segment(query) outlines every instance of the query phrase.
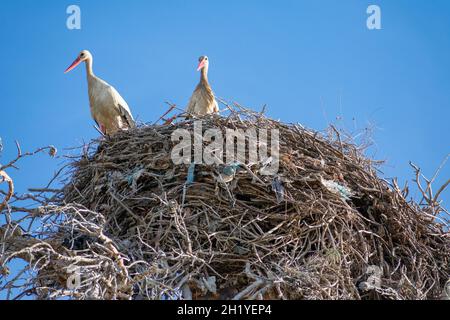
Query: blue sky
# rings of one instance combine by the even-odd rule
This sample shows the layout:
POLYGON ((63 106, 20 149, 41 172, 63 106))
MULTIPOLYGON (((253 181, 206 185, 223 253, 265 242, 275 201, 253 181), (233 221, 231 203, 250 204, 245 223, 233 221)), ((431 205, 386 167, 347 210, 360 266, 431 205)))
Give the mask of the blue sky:
MULTIPOLYGON (((63 153, 67 153, 62 149, 77 146, 98 136, 90 117, 84 68, 78 68, 65 76, 63 72, 82 49, 89 49, 94 54, 94 72, 114 86, 128 102, 136 118, 144 122, 153 122, 167 110, 164 101, 169 100, 183 108, 186 104, 200 76, 195 69, 199 55, 207 54, 210 58, 210 79, 217 96, 257 109, 267 103, 269 116, 288 122, 298 122, 313 129, 322 130, 338 117, 343 118, 338 124, 348 130, 375 127, 370 155, 388 162, 382 169, 386 178, 397 176, 401 182, 414 178, 408 163, 412 161, 422 167, 425 174, 431 175, 450 151, 450 2, 446 0, 370 0, 258 1, 254 0, 200 1, 137 1, 99 1, 16 0, 2 2, 0 13, 0 71, 1 120, 0 134, 5 147, 0 162, 5 162, 15 155, 14 140, 18 140, 25 151, 49 144, 55 145, 63 153), (368 30, 366 26, 366 10, 369 4, 379 5, 382 12, 382 30, 368 30), (82 30, 66 29, 66 8, 73 3, 81 7, 82 30)), ((10 171, 19 191, 45 185, 62 162, 40 156, 21 162, 21 171, 10 171)), ((442 172, 437 185, 450 177, 450 163, 442 172)), ((450 195, 448 191, 443 198, 448 204, 450 195)))

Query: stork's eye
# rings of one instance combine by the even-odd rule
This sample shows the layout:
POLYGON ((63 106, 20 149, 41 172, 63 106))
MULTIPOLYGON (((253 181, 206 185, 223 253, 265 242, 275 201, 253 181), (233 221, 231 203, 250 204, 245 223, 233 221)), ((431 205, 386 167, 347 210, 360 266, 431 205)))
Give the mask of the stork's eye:
POLYGON ((85 54, 83 53, 79 56, 84 57, 85 54))

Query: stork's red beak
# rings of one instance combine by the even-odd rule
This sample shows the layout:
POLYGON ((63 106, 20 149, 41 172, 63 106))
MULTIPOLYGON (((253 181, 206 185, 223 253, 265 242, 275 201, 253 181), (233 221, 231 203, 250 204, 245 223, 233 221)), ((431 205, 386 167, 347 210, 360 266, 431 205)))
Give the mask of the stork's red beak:
POLYGON ((197 72, 198 71, 199 71, 205 67, 206 60, 204 59, 203 59, 198 66, 197 72))
POLYGON ((81 59, 78 57, 66 70, 64 73, 68 73, 69 72, 75 68, 81 63, 81 59))

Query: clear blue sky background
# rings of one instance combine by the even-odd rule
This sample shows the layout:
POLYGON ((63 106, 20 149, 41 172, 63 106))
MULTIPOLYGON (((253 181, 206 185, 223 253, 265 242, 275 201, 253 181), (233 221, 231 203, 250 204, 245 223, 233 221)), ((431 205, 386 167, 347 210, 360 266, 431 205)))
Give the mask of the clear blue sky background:
MULTIPOLYGON (((338 117, 344 118, 339 124, 351 131, 375 125, 374 145, 370 152, 374 158, 388 160, 383 169, 386 178, 397 176, 401 182, 414 178, 407 162, 412 161, 421 166, 427 175, 431 175, 450 151, 450 1, 446 0, 357 0, 259 1, 253 0, 191 1, 99 1, 12 0, 2 1, 0 9, 0 95, 1 99, 0 134, 5 147, 0 162, 5 162, 15 156, 14 140, 18 140, 25 151, 49 144, 55 145, 63 153, 65 148, 77 146, 98 136, 90 117, 84 66, 65 76, 63 72, 82 49, 89 49, 94 54, 94 72, 117 88, 128 102, 136 118, 141 121, 153 122, 166 111, 164 101, 169 100, 184 108, 199 78, 196 68, 198 55, 206 54, 211 58, 210 79, 217 96, 257 109, 267 103, 269 116, 288 122, 299 122, 308 127, 321 131, 338 117), (71 31, 66 28, 66 8, 72 4, 80 5, 82 12, 82 30, 71 31), (368 4, 378 4, 382 11, 382 30, 369 31, 366 26, 368 4)), ((61 162, 41 155, 22 162, 20 171, 10 171, 19 191, 45 185, 61 162)), ((450 177, 450 163, 442 172, 437 185, 450 177)), ((448 203, 450 196, 448 191, 443 198, 448 203)))

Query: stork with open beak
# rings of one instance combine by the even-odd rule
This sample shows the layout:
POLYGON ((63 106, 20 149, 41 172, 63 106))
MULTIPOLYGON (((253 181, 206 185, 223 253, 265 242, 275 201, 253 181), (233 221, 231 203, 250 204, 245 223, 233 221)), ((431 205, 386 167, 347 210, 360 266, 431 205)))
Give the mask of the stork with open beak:
POLYGON ((208 78, 209 60, 207 56, 203 56, 199 58, 198 71, 201 71, 201 75, 200 82, 196 88, 191 98, 186 111, 187 111, 188 115, 201 116, 208 114, 219 112, 219 108, 213 92, 209 83, 208 78))
POLYGON ((80 63, 85 62, 87 75, 89 100, 90 104, 91 115, 99 127, 103 134, 108 135, 116 133, 117 131, 135 127, 135 123, 129 107, 125 101, 116 90, 116 89, 103 80, 94 75, 93 70, 93 58, 90 52, 84 49, 64 73, 67 73, 77 67, 80 63))

